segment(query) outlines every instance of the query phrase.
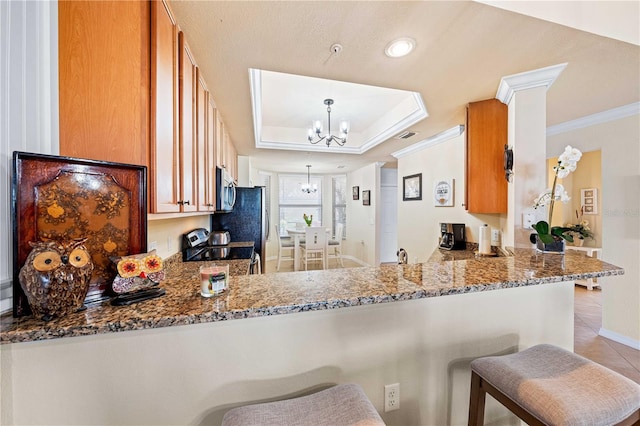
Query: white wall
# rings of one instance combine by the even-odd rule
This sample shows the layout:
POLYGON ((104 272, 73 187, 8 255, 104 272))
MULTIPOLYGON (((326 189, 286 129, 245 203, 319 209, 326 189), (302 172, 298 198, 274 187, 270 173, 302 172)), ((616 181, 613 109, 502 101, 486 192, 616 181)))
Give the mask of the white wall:
POLYGON ((351 196, 347 198, 347 238, 343 243, 345 255, 352 257, 367 265, 374 266, 378 265, 379 254, 377 249, 378 243, 377 223, 379 219, 378 214, 379 208, 378 204, 380 183, 380 168, 378 164, 371 164, 347 174, 347 188, 350 189, 354 186, 359 186, 360 195, 359 200, 353 200, 351 196), (371 191, 370 206, 363 205, 363 193, 366 189, 371 191))
POLYGON ((602 162, 602 189, 600 193, 602 213, 602 234, 603 260, 624 268, 626 274, 613 278, 603 278, 598 280, 603 290, 603 328, 601 334, 623 341, 627 339, 626 343, 640 350, 640 141, 640 114, 629 117, 565 132, 547 137, 547 152, 560 152, 567 145, 571 145, 585 152, 590 151, 601 150, 602 162))
POLYGON ((438 144, 398 158, 398 245, 407 251, 410 263, 426 261, 437 247, 441 222, 465 223, 467 241, 478 242, 479 227, 485 223, 495 229, 501 229, 501 221, 506 215, 492 214, 470 214, 464 209, 465 173, 465 133, 438 144), (445 178, 454 178, 454 207, 435 207, 432 195, 434 181, 445 178), (422 172, 422 200, 403 201, 403 177, 422 172))
POLYGON ((13 248, 12 243, 11 194, 12 156, 13 150, 46 154, 58 154, 58 95, 57 2, 2 1, 0 5, 0 312, 11 310, 13 248))
MULTIPOLYGON (((176 218, 174 217, 166 219, 156 220, 148 220, 147 227, 147 234, 148 248, 151 249, 155 243, 157 249, 157 253, 161 258, 166 258, 181 251, 182 247, 182 235, 196 228, 205 228, 209 230, 211 228, 210 219, 210 215, 191 216, 176 218)), ((157 218, 161 215, 153 215, 157 218)))
MULTIPOLYGON (((566 282, 382 304, 227 321, 4 345, 0 346, 2 404, 0 410, 0 424, 84 425, 219 425, 224 412, 233 406, 279 398, 324 384, 354 382, 360 385, 388 425, 466 425, 469 394, 469 362, 478 356, 517 351, 541 342, 552 343, 570 350, 573 346, 573 282, 566 282), (400 410, 384 414, 383 385, 400 382, 400 410)), ((504 408, 488 401, 487 422, 495 426, 515 423, 504 408)))

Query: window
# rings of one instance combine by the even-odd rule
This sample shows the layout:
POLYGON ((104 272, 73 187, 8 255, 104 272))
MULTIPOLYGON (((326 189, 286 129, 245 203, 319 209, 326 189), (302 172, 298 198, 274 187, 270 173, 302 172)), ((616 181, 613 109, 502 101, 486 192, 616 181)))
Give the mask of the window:
POLYGON ((279 223, 281 236, 287 235, 286 228, 292 228, 306 226, 303 215, 313 215, 313 226, 322 226, 322 177, 316 176, 310 176, 310 184, 317 186, 317 192, 313 193, 306 193, 302 192, 301 187, 303 183, 307 184, 307 175, 279 175, 279 223))
POLYGON ((333 220, 333 225, 332 234, 335 235, 336 228, 336 224, 341 223, 344 225, 343 238, 346 237, 346 202, 347 198, 346 175, 334 176, 332 182, 333 190, 332 194, 333 220))

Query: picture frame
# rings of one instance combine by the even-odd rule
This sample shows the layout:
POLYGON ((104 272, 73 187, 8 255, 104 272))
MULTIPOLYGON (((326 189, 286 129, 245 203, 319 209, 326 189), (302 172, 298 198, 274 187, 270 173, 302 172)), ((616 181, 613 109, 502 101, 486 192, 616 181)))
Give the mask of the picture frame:
POLYGON ((403 177, 403 201, 420 200, 422 199, 422 172, 417 174, 411 175, 403 177))
POLYGON ((370 206, 370 190, 364 190, 362 191, 363 205, 368 206, 370 206))
POLYGON ((598 193, 597 188, 586 188, 581 190, 581 209, 583 214, 592 215, 598 215, 598 193))
POLYGON ((454 179, 450 178, 451 179, 438 179, 434 181, 433 188, 434 205, 437 207, 450 207, 454 206, 454 198, 455 192, 454 183, 454 179))
POLYGON ((352 189, 353 200, 359 200, 359 186, 353 186, 352 189))
POLYGON ((115 276, 109 256, 120 256, 147 252, 147 196, 146 192, 147 170, 144 166, 15 151, 13 157, 12 191, 15 195, 12 204, 14 251, 13 276, 13 316, 17 317, 32 314, 26 296, 20 285, 19 272, 31 250, 30 241, 37 241, 44 237, 51 238, 66 238, 91 237, 86 246, 92 257, 94 268, 85 302, 89 303, 104 300, 109 297, 110 285, 115 276), (110 195, 124 195, 114 207, 108 203, 110 195), (102 207, 111 206, 112 210, 100 210, 98 204, 102 207), (64 213, 60 215, 58 206, 63 206, 64 213), (105 247, 111 248, 110 253, 105 247))

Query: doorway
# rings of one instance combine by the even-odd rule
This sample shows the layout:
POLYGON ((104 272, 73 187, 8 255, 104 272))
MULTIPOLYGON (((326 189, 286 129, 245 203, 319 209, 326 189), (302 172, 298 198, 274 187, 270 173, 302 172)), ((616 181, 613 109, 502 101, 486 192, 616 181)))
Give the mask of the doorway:
POLYGON ((380 263, 393 263, 397 262, 397 214, 397 169, 382 168, 380 176, 380 236, 379 255, 380 263))

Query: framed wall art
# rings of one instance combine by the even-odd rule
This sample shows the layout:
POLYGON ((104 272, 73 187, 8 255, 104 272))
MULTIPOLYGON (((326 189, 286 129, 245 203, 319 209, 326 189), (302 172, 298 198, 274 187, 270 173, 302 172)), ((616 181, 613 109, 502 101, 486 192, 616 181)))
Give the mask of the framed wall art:
POLYGON ((454 206, 454 179, 439 179, 434 182, 433 189, 434 205, 437 207, 447 207, 454 206))
POLYGON ((416 174, 403 177, 403 201, 414 200, 422 200, 422 173, 418 173, 420 174, 416 174))
POLYGON ((581 189, 581 206, 584 214, 594 215, 598 214, 598 203, 597 188, 588 188, 584 189, 581 189))
POLYGON ((359 186, 353 186, 352 188, 353 200, 359 200, 359 186))
POLYGON ((370 205, 370 190, 363 190, 362 193, 363 201, 363 205, 368 206, 370 205))
POLYGON ((13 281, 13 314, 17 317, 32 313, 20 284, 18 274, 31 250, 30 243, 48 239, 63 240, 78 238, 87 238, 85 245, 91 256, 94 266, 85 302, 99 301, 108 298, 109 286, 115 277, 110 258, 146 252, 147 226, 146 167, 126 164, 20 152, 13 152, 14 165, 12 185, 15 196, 12 203, 14 248, 13 281))

